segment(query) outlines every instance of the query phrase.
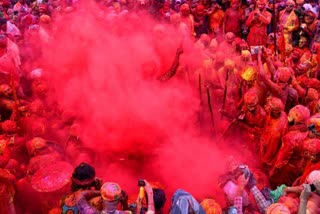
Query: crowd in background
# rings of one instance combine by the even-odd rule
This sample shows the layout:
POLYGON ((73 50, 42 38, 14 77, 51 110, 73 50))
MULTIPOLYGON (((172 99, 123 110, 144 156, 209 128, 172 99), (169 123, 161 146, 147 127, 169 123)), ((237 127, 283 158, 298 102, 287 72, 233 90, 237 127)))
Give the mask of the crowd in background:
POLYGON ((59 16, 76 12, 79 2, 74 0, 0 0, 0 113, 1 119, 0 152, 0 213, 135 213, 170 213, 174 214, 201 213, 320 213, 320 81, 320 69, 319 4, 317 0, 258 1, 234 0, 165 1, 151 0, 127 0, 95 1, 110 19, 124 17, 130 13, 149 14, 158 24, 153 31, 158 34, 166 32, 165 26, 171 25, 185 37, 191 38, 195 47, 202 55, 203 60, 197 68, 187 66, 179 60, 183 53, 183 47, 178 48, 174 61, 169 70, 157 78, 161 81, 175 79, 191 82, 200 92, 200 98, 203 102, 201 121, 217 109, 228 125, 223 129, 221 142, 229 143, 234 136, 238 136, 237 147, 255 154, 256 168, 250 168, 244 163, 232 162, 224 174, 220 176, 219 184, 225 195, 225 204, 216 203, 214 195, 211 199, 197 199, 182 189, 177 190, 170 201, 166 199, 165 190, 143 180, 139 181, 140 191, 136 202, 128 204, 128 196, 119 184, 98 179, 92 162, 92 151, 84 145, 79 136, 79 126, 75 112, 58 108, 47 96, 48 88, 38 61, 41 56, 41 44, 49 41, 53 23, 59 16), (52 172, 68 170, 73 172, 67 186, 59 176, 43 185, 40 181, 50 169, 45 168, 55 162, 52 172), (65 195, 58 202, 41 193, 51 191, 58 196, 65 195), (169 210, 164 209, 165 203, 170 203, 169 210), (207 98, 214 95, 214 104, 207 98), (57 182, 51 189, 50 182, 57 182))

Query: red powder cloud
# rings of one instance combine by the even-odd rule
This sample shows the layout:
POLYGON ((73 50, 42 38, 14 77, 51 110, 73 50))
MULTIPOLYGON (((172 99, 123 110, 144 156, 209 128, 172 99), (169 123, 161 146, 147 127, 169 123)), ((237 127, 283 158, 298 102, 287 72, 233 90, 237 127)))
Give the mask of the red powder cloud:
MULTIPOLYGON (((215 140, 208 136, 200 136, 200 127, 198 121, 198 113, 201 107, 196 85, 192 85, 188 82, 175 79, 163 83, 156 80, 157 76, 169 69, 174 58, 176 49, 181 45, 181 38, 176 30, 171 26, 160 26, 146 16, 140 16, 127 14, 122 16, 111 16, 92 5, 88 4, 84 10, 65 15, 54 23, 51 41, 43 49, 43 58, 42 63, 52 91, 51 97, 56 99, 62 108, 73 109, 81 120, 79 121, 82 130, 81 136, 86 146, 94 150, 97 161, 95 165, 99 176, 106 180, 112 180, 117 182, 132 194, 139 192, 136 186, 138 178, 144 178, 154 181, 159 181, 166 189, 170 193, 179 188, 185 189, 198 197, 209 197, 217 198, 217 177, 224 172, 227 153, 217 148, 215 140), (147 72, 145 65, 149 65, 147 72)), ((194 68, 201 63, 201 58, 190 49, 188 38, 184 39, 184 52, 181 63, 194 68)))

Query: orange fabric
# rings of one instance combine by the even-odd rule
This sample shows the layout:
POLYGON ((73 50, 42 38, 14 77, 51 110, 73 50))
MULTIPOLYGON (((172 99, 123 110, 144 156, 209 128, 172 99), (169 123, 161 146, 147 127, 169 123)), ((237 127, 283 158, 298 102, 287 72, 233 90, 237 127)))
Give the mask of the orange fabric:
POLYGON ((298 29, 299 27, 299 19, 293 10, 290 14, 287 14, 283 9, 279 14, 279 24, 283 30, 283 31, 282 35, 284 36, 286 45, 287 44, 291 44, 292 42, 292 32, 298 29))
POLYGON ((209 20, 210 30, 212 31, 216 28, 218 28, 222 29, 223 19, 224 21, 225 13, 224 14, 223 10, 219 9, 218 10, 214 12, 209 16, 209 20))

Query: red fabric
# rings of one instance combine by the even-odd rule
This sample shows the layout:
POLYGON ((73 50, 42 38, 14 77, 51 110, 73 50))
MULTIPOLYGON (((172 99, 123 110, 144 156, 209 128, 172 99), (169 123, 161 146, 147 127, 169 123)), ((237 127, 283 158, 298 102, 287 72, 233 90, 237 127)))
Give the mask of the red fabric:
POLYGON ((270 176, 271 178, 271 182, 276 185, 285 184, 291 186, 295 180, 302 174, 306 165, 306 160, 305 162, 304 156, 303 143, 307 136, 307 132, 291 131, 283 137, 282 142, 282 146, 278 154, 277 159, 274 165, 275 165, 276 171, 272 171, 270 176))
POLYGON ((9 146, 6 146, 2 154, 0 154, 0 168, 4 168, 7 164, 10 158, 10 151, 8 147, 9 146))
MULTIPOLYGON (((260 20, 261 19, 255 20, 254 19, 254 15, 256 11, 252 11, 249 15, 249 16, 246 22, 246 26, 250 28, 250 31, 247 40, 247 44, 248 42, 249 46, 253 46, 266 45, 267 37, 267 26, 270 22, 269 23, 265 23, 260 20)), ((261 12, 263 16, 269 19, 271 19, 272 14, 265 10, 261 12)))
POLYGON ((244 16, 243 10, 235 10, 231 8, 228 8, 225 13, 225 33, 229 32, 233 32, 235 35, 240 37, 241 35, 241 25, 243 14, 244 16))
POLYGON ((13 199, 15 192, 13 184, 15 180, 15 178, 9 171, 4 169, 0 169, 0 214, 6 214, 11 213, 10 210, 10 203, 13 203, 13 199))
POLYGON ((15 133, 17 129, 17 125, 16 122, 15 122, 11 120, 7 120, 3 122, 2 125, 2 130, 7 133, 15 133))
POLYGON ((280 33, 279 36, 278 43, 281 56, 282 59, 285 59, 285 51, 286 45, 285 38, 283 33, 280 33))
POLYGON ((275 160, 277 154, 281 146, 281 142, 282 138, 285 134, 288 128, 287 116, 286 116, 285 112, 281 112, 281 116, 280 117, 275 119, 270 116, 268 116, 264 127, 264 130, 261 136, 261 141, 260 154, 261 162, 270 166, 272 166, 275 160))
POLYGON ((266 119, 266 115, 267 116, 265 111, 262 107, 258 105, 257 108, 257 110, 253 113, 250 112, 245 110, 246 112, 245 119, 244 119, 246 124, 250 126, 254 126, 261 127, 264 125, 266 119))
POLYGON ((26 213, 43 213, 41 209, 40 202, 44 201, 41 198, 40 194, 33 189, 27 177, 24 178, 19 180, 16 185, 17 189, 17 196, 15 199, 21 210, 26 213))
POLYGON ((302 185, 304 182, 305 184, 306 179, 311 172, 315 170, 320 170, 320 162, 313 164, 307 166, 299 180, 299 184, 302 185))

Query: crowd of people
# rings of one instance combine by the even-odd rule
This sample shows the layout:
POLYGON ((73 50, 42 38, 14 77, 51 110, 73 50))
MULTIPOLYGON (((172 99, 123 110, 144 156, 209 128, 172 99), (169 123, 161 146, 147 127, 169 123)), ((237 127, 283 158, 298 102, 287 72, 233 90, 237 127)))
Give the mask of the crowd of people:
POLYGON ((139 192, 137 201, 129 203, 127 193, 115 182, 104 182, 97 177, 92 157, 94 152, 86 147, 79 135, 79 125, 76 114, 72 111, 62 109, 48 97, 48 86, 39 62, 41 55, 41 44, 49 42, 55 19, 77 12, 81 0, 0 0, 0 132, 0 214, 31 213, 169 213, 173 214, 254 213, 320 213, 320 59, 319 4, 317 0, 260 0, 254 1, 240 0, 177 0, 173 1, 149 0, 128 1, 124 0, 96 0, 96 4, 107 16, 106 20, 127 16, 133 13, 150 16, 157 24, 153 31, 161 35, 170 24, 184 38, 189 38, 202 61, 198 67, 190 66, 179 57, 184 54, 184 41, 178 49, 171 67, 155 78, 164 84, 174 79, 190 84, 198 91, 201 104, 198 125, 209 124, 215 131, 214 140, 248 151, 254 158, 255 166, 251 167, 250 163, 231 161, 224 174, 220 175, 218 184, 225 195, 225 203, 218 203, 215 197, 204 199, 194 197, 195 193, 179 189, 173 194, 171 204, 166 198, 165 189, 160 188, 145 180, 139 180, 139 192), (213 117, 218 112, 222 118, 213 117), (170 208, 165 210, 168 203, 170 208))

